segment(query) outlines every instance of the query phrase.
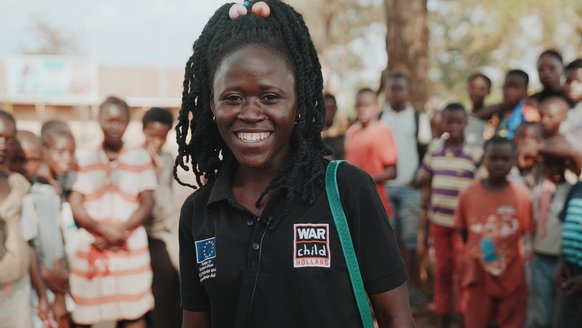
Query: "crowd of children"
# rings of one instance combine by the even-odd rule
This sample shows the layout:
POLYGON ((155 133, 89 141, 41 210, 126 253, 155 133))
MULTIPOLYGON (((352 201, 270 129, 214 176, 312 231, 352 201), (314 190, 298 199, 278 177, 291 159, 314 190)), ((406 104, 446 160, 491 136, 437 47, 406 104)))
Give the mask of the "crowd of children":
POLYGON ((167 109, 153 108, 143 115, 144 144, 130 145, 122 140, 130 119, 129 107, 121 98, 109 97, 99 107, 98 122, 103 134, 103 139, 77 149, 75 139, 66 121, 54 120, 45 122, 38 134, 28 131, 18 131, 15 119, 8 111, 0 111, 0 327, 84 327, 107 321, 126 327, 176 327, 180 325, 179 284, 175 246, 178 215, 172 197, 173 157, 162 149, 168 133, 173 126, 173 116, 167 109))
POLYGON ((419 266, 430 247, 433 251, 434 290, 432 308, 438 319, 437 326, 446 328, 454 318, 460 318, 466 327, 488 327, 492 324, 502 327, 582 327, 582 187, 579 181, 582 163, 582 59, 576 59, 564 67, 562 56, 556 50, 546 50, 538 58, 538 73, 543 89, 532 95, 528 94, 529 76, 523 70, 513 69, 506 73, 502 88, 503 100, 497 104, 485 104, 492 87, 491 79, 481 73, 472 74, 466 81, 471 105, 468 111, 460 103, 450 103, 437 113, 432 113, 433 141, 428 116, 411 107, 408 96, 411 85, 406 75, 395 73, 383 75, 382 90, 376 94, 364 88, 356 96, 356 118, 345 134, 345 158, 369 173, 378 185, 400 242, 401 252, 409 273, 410 303, 423 306, 427 303, 420 289, 419 266), (378 97, 383 91, 386 103, 383 110, 379 110, 378 97))
MULTIPOLYGON (((356 121, 343 135, 332 122, 337 106, 334 95, 325 94, 326 117, 323 138, 335 152, 333 158, 344 158, 371 174, 400 243, 401 254, 409 274, 410 304, 423 306, 429 301, 421 288, 420 265, 430 246, 434 251, 434 309, 440 327, 448 327, 455 312, 461 314, 465 327, 487 327, 493 322, 499 327, 581 327, 582 319, 582 182, 578 182, 582 166, 582 59, 577 59, 564 67, 559 52, 550 49, 539 56, 538 69, 543 91, 528 95, 529 76, 519 69, 508 70, 503 83, 503 101, 489 106, 485 101, 492 88, 491 79, 480 73, 471 75, 467 81, 471 106, 468 112, 461 103, 449 103, 439 114, 439 123, 432 122, 438 133, 431 133, 430 116, 414 109, 409 102, 410 80, 402 73, 387 74, 382 84, 386 103, 382 110, 375 90, 362 88, 356 95, 356 121)), ((176 327, 180 325, 179 279, 173 246, 176 241, 177 212, 172 199, 174 157, 162 149, 174 120, 169 110, 154 107, 143 115, 144 144, 130 145, 122 140, 130 119, 129 107, 121 98, 109 97, 100 105, 98 119, 104 139, 78 149, 68 124, 60 120, 45 121, 39 133, 17 130, 17 122, 11 114, 0 109, 0 323, 7 327, 81 327, 112 320, 125 327, 176 327)))

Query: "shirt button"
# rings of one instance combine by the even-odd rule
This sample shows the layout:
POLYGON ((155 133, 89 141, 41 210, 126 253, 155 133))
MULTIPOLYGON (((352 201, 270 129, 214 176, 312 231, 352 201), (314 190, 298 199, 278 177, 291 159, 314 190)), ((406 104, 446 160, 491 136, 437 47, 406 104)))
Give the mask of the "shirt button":
POLYGON ((246 224, 249 226, 253 226, 254 222, 254 220, 250 218, 246 220, 246 224))
POLYGON ((260 246, 259 243, 255 242, 254 243, 253 242, 251 246, 252 248, 252 249, 256 251, 259 250, 260 246))

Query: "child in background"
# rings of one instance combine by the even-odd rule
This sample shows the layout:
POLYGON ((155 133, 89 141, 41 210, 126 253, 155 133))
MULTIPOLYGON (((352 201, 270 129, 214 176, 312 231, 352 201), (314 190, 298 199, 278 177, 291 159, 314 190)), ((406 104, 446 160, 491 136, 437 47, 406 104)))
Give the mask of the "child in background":
POLYGON ((475 114, 485 107, 485 99, 490 94, 492 83, 490 79, 485 75, 481 73, 475 73, 470 76, 467 81, 467 89, 471 103, 471 112, 467 119, 467 126, 465 132, 467 142, 474 144, 482 145, 484 141, 484 133, 487 121, 482 119, 475 114))
POLYGON ((104 321, 116 321, 120 324, 132 327, 145 327, 145 314, 154 307, 154 301, 151 291, 152 277, 146 232, 142 225, 151 214, 153 203, 153 191, 156 186, 156 179, 149 154, 142 147, 128 147, 123 141, 123 135, 129 123, 130 116, 129 107, 125 101, 115 97, 109 97, 100 105, 98 119, 103 135, 101 142, 91 145, 77 152, 78 173, 70 193, 69 199, 75 220, 79 227, 76 251, 70 259, 70 288, 75 304, 73 319, 76 324, 89 326, 104 321))
POLYGON ((34 236, 26 237, 32 244, 37 253, 42 277, 49 290, 48 296, 53 317, 63 326, 67 320, 67 313, 65 301, 65 296, 68 291, 68 273, 66 269, 66 263, 62 233, 60 227, 60 197, 56 190, 45 178, 38 175, 45 158, 46 153, 43 148, 41 138, 29 131, 18 131, 17 137, 24 155, 27 178, 32 184, 30 192, 24 197, 22 213, 23 231, 33 230, 34 236))
POLYGON ((557 50, 551 49, 547 49, 541 53, 538 59, 537 66, 539 79, 542 85, 543 89, 530 97, 535 100, 539 106, 546 98, 557 96, 567 101, 568 101, 564 91, 563 83, 564 67, 562 55, 557 50))
POLYGON ((569 101, 573 104, 573 108, 568 112, 567 119, 561 126, 560 131, 569 142, 574 145, 576 149, 581 150, 582 148, 582 59, 579 58, 570 63, 566 68, 566 86, 565 91, 569 101))
POLYGON ((0 321, 4 327, 19 327, 28 328, 32 326, 32 311, 30 298, 31 294, 31 279, 37 293, 38 299, 38 306, 37 313, 43 321, 49 320, 47 314, 48 309, 45 290, 39 273, 35 252, 27 243, 23 235, 21 217, 23 197, 30 191, 30 183, 21 175, 11 171, 10 162, 14 158, 17 144, 16 137, 16 123, 13 116, 7 112, 0 109, 0 140, 2 141, 0 149, 0 243, 0 304, 0 321))
POLYGON ((533 197, 534 201, 534 216, 536 227, 533 242, 533 257, 530 264, 530 296, 528 310, 528 327, 551 327, 553 322, 556 296, 558 291, 554 281, 554 273, 557 267, 560 251, 560 243, 562 226, 558 217, 571 186, 566 180, 565 175, 567 167, 571 167, 577 171, 575 155, 564 137, 559 133, 561 123, 565 121, 569 106, 562 98, 554 96, 545 99, 540 106, 542 118, 541 122, 542 132, 545 139, 543 145, 538 151, 542 157, 544 177, 540 185, 534 189, 533 197))
POLYGON ((526 104, 525 100, 528 95, 528 89, 529 77, 527 73, 521 70, 514 70, 507 71, 503 87, 503 103, 489 108, 485 112, 488 110, 492 111, 492 115, 489 130, 489 136, 496 135, 513 139, 517 127, 523 122, 536 122, 540 120, 540 115, 536 109, 526 104))
POLYGON ((155 307, 150 314, 151 327, 181 327, 181 310, 179 300, 175 295, 179 295, 179 277, 177 269, 177 254, 171 251, 178 249, 173 245, 177 243, 178 214, 174 204, 172 186, 174 157, 162 149, 166 141, 167 136, 173 125, 173 118, 171 112, 162 108, 152 108, 144 114, 142 121, 143 131, 145 138, 144 148, 148 151, 151 157, 158 183, 154 193, 154 205, 151 218, 144 223, 147 232, 153 277, 152 290, 155 302, 155 307), (172 263, 176 263, 175 267, 172 263))
POLYGON ((322 139, 325 144, 333 149, 334 154, 328 157, 331 159, 340 160, 344 159, 345 130, 338 124, 336 123, 335 119, 338 108, 335 96, 329 93, 324 94, 326 114, 325 115, 324 127, 322 133, 322 139))
POLYGON ((560 215, 560 220, 563 222, 561 254, 556 275, 556 280, 560 289, 556 306, 556 318, 555 327, 582 327, 582 291, 582 182, 578 182, 570 191, 563 209, 560 215))
MULTIPOLYGON (((543 165, 539 158, 539 150, 543 144, 543 137, 541 125, 536 122, 524 122, 516 129, 514 141, 514 145, 517 152, 517 165, 519 178, 517 180, 524 184, 528 188, 531 193, 543 180, 543 165)), ((510 178, 514 177, 510 172, 510 178)))
POLYGON ((376 184, 377 190, 386 211, 389 217, 393 215, 392 209, 383 184, 396 176, 396 164, 398 160, 397 151, 390 128, 378 122, 378 118, 379 107, 376 92, 371 89, 365 88, 357 92, 356 99, 356 111, 358 123, 351 126, 346 133, 345 142, 345 152, 346 160, 370 174, 373 180, 376 184))
POLYGON ((464 317, 465 327, 470 328, 489 327, 489 322, 495 318, 498 326, 505 328, 524 328, 526 319, 527 290, 524 258, 522 252, 521 237, 533 231, 532 212, 532 203, 528 189, 507 179, 513 160, 513 143, 505 138, 495 137, 486 142, 484 159, 483 163, 488 172, 488 177, 483 180, 475 182, 462 192, 459 198, 459 204, 455 216, 455 226, 460 231, 465 244, 460 261, 463 269, 461 275, 462 292, 466 302, 464 317))
MULTIPOLYGON (((56 121, 49 121, 44 123, 41 129, 41 138, 43 145, 43 156, 45 167, 43 177, 49 182, 56 192, 58 196, 59 214, 59 222, 65 245, 65 253, 70 259, 70 255, 76 247, 74 237, 77 231, 72 214, 71 208, 67 200, 70 190, 73 177, 71 173, 75 165, 75 139, 65 122, 56 121)), ((53 307, 53 312, 60 327, 67 327, 69 316, 65 317, 65 310, 71 311, 72 307, 67 309, 53 307)), ((68 286, 68 276, 67 278, 67 288, 68 286)))
MULTIPOLYGON (((428 206, 428 219, 430 223, 429 234, 434 246, 436 266, 435 273, 435 290, 434 295, 435 311, 439 317, 439 327, 446 327, 450 321, 451 305, 453 297, 453 283, 454 265, 460 241, 454 228, 454 215, 458 200, 458 194, 472 182, 480 163, 482 152, 480 147, 466 143, 464 136, 464 130, 466 126, 466 113, 464 107, 456 102, 447 105, 443 111, 443 117, 444 129, 449 135, 448 139, 438 147, 429 150, 425 157, 417 178, 417 184, 422 185, 430 185, 430 201, 422 207, 428 206)), ((420 234, 425 233, 427 224, 422 222, 420 234)), ((462 310, 462 305, 458 302, 458 309, 462 310)), ((427 238, 419 238, 420 241, 427 238)))

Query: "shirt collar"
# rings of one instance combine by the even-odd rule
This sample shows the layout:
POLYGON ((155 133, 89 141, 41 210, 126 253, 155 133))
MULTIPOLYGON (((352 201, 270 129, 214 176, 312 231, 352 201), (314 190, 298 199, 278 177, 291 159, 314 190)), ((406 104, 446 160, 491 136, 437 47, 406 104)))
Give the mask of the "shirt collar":
POLYGON ((400 114, 411 110, 414 111, 414 109, 410 103, 406 103, 404 110, 403 110, 399 112, 395 111, 390 105, 391 104, 387 103, 385 105, 385 111, 388 111, 400 114))
POLYGON ((455 157, 458 157, 462 155, 465 147, 466 141, 464 141, 453 149, 448 147, 448 146, 446 139, 442 144, 441 150, 436 154, 439 156, 444 156, 449 148, 453 153, 455 157))
POLYGON ((224 160, 224 161, 211 188, 211 192, 206 206, 210 206, 211 204, 226 200, 234 202, 234 198, 232 194, 231 183, 233 174, 236 167, 236 160, 232 158, 228 158, 224 160))
MULTIPOLYGON (((227 200, 230 204, 234 206, 236 202, 232 193, 231 183, 237 163, 236 159, 232 158, 225 159, 211 188, 211 192, 207 203, 207 207, 218 202, 227 200)), ((301 199, 301 194, 303 191, 303 187, 307 181, 307 174, 305 170, 299 169, 297 176, 293 184, 293 190, 299 195, 295 199, 297 201, 301 199)), ((329 162, 326 160, 325 165, 329 162)))

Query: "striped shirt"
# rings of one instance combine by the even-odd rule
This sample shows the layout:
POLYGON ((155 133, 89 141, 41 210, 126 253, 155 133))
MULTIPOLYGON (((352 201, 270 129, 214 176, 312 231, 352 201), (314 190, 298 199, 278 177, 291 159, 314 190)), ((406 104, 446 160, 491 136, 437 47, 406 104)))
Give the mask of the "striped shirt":
POLYGON ((423 160, 419 173, 422 178, 427 177, 431 179, 431 192, 428 215, 430 221, 438 225, 448 227, 454 227, 454 216, 458 203, 458 194, 473 182, 476 170, 479 166, 482 155, 482 151, 481 147, 473 145, 464 142, 455 149, 450 149, 445 141, 444 143, 434 143, 429 149, 423 160))
POLYGON ((565 261, 582 269, 582 182, 578 182, 570 191, 563 210, 560 216, 563 222, 562 239, 562 253, 565 261))
MULTIPOLYGON (((70 257, 70 282, 71 294, 76 304, 73 314, 74 322, 81 324, 92 324, 104 321, 131 320, 140 318, 153 307, 153 298, 151 290, 152 276, 146 231, 144 227, 139 227, 131 233, 120 251, 100 251, 92 246, 96 237, 89 231, 79 228, 76 243, 76 250, 70 257)), ((94 220, 111 224, 121 224, 129 219, 140 205, 139 194, 144 191, 153 190, 156 186, 156 179, 149 154, 141 148, 122 147, 116 160, 110 162, 101 145, 81 149, 77 154, 78 172, 72 190, 83 194, 84 209, 94 220)))

